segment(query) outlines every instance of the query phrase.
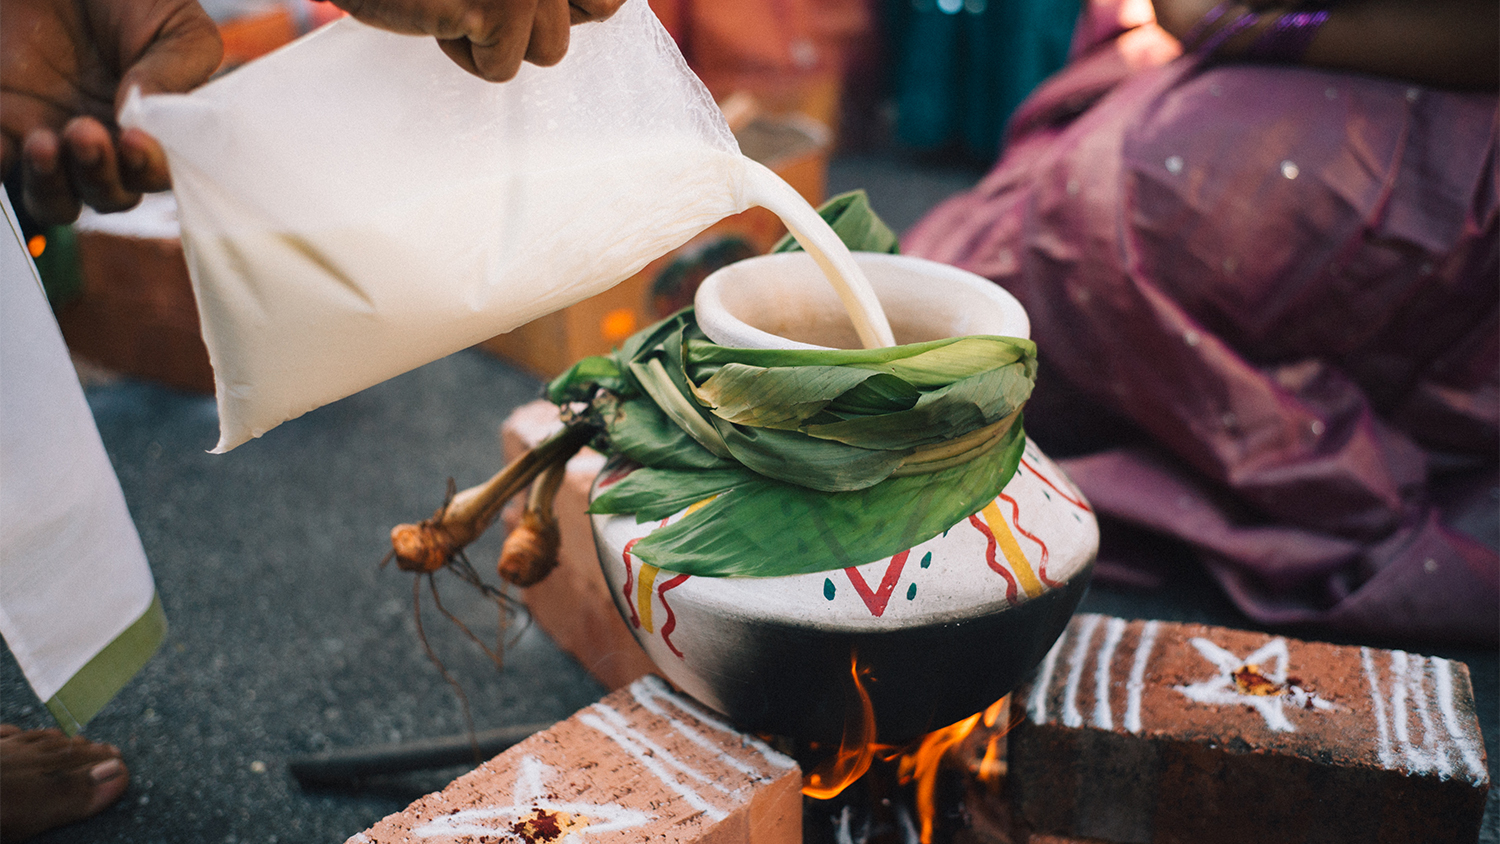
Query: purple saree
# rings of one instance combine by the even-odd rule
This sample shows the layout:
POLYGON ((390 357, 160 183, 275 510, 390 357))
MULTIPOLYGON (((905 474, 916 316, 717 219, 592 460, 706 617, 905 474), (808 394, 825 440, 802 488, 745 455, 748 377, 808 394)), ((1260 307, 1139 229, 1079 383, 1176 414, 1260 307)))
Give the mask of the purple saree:
MULTIPOLYGON (((1500 202, 1496 180, 1497 102, 1495 95, 1452 93, 1374 77, 1268 65, 1212 64, 1176 55, 1175 42, 1152 23, 1118 29, 1085 19, 1072 63, 1037 90, 1015 115, 998 165, 972 190, 943 203, 905 235, 903 251, 971 269, 1012 290, 1029 310, 1043 363, 1039 395, 1053 378, 1145 435, 1063 462, 1102 515, 1190 544, 1239 608, 1261 624, 1307 624, 1383 638, 1494 645, 1500 631, 1497 472, 1500 444, 1500 202)), ((1040 409, 1027 423, 1045 448, 1050 428, 1070 419, 1040 409)), ((1100 576, 1117 573, 1106 534, 1100 576)))

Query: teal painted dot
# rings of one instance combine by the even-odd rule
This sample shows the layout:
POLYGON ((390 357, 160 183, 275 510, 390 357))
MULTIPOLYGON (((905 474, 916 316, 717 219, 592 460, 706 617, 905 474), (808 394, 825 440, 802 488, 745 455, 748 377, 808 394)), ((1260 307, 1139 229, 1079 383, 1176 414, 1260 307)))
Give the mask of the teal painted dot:
POLYGON ((825 577, 824 592, 825 598, 828 600, 833 600, 836 593, 836 589, 831 579, 825 577))
POLYGON ((916 592, 917 588, 915 582, 909 585, 906 596, 909 601, 914 599, 916 592))
POLYGON ((927 568, 930 566, 932 559, 932 552, 929 551, 924 554, 920 564, 923 569, 927 568))

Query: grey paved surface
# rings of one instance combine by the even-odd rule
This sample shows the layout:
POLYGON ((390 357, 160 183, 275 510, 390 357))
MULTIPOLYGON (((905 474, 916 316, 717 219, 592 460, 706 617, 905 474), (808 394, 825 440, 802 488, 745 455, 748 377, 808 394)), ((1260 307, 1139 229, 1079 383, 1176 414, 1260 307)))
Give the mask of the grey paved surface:
MULTIPOLYGON (((499 464, 498 425, 511 408, 538 395, 539 383, 486 354, 467 351, 295 420, 224 456, 206 454, 217 436, 212 400, 130 381, 94 388, 89 397, 155 571, 172 630, 160 654, 89 727, 89 736, 121 746, 135 778, 120 804, 91 821, 37 839, 44 844, 59 842, 339 842, 458 774, 454 769, 380 780, 359 791, 304 792, 286 772, 286 759, 307 752, 456 734, 464 729, 456 698, 421 651, 411 619, 411 576, 378 566, 390 525, 428 515, 437 505, 450 475, 462 486, 482 480, 499 464)), ((468 693, 479 729, 562 718, 597 698, 603 690, 535 630, 521 635, 500 672, 428 607, 428 635, 468 693)), ((973 173, 914 170, 882 159, 837 161, 830 174, 831 192, 862 185, 894 228, 903 229, 935 201, 972 182, 973 173)), ((1150 594, 1094 589, 1084 608, 1121 615, 1245 625, 1190 566, 1170 589, 1150 594)), ((0 660, 0 718, 27 727, 50 723, 6 652, 0 660)), ((1492 774, 1496 763, 1496 655, 1492 652, 1444 652, 1470 662, 1483 709, 1492 774)), ((495 610, 457 587, 443 595, 475 628, 495 633, 495 610)), ((499 535, 484 538, 471 556, 482 569, 493 565, 499 535)))
MULTIPOLYGON (((94 820, 41 840, 120 842, 339 842, 454 775, 408 777, 359 793, 304 793, 285 771, 289 755, 463 732, 460 706, 421 649, 412 620, 412 575, 379 567, 390 525, 428 515, 441 502, 446 477, 466 486, 499 468, 498 425, 512 406, 535 397, 540 385, 485 354, 465 352, 294 421, 226 455, 206 454, 217 436, 213 400, 126 381, 90 391, 90 400, 148 552, 171 627, 166 644, 149 666, 87 729, 90 737, 120 745, 135 777, 123 802, 94 820)), ((479 729, 564 718, 603 693, 580 668, 534 630, 521 636, 500 673, 427 604, 429 639, 466 689, 479 729)), ((8 654, 0 678, 5 720, 40 726, 47 717, 23 685, 8 654)), ((452 584, 442 595, 477 630, 496 632, 498 611, 452 584)), ((497 535, 475 547, 476 564, 493 567, 497 535)))

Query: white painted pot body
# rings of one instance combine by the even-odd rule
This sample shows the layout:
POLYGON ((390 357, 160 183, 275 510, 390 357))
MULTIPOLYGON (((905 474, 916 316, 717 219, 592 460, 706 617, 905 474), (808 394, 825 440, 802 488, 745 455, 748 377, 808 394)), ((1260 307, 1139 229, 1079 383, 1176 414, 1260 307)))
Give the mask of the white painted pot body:
MULTIPOLYGON (((1085 499, 1061 471, 1028 440, 1020 468, 1001 494, 982 511, 960 521, 945 533, 899 554, 844 569, 775 578, 695 578, 644 565, 626 551, 631 542, 674 520, 638 524, 633 516, 593 516, 592 522, 601 564, 617 606, 641 645, 666 677, 694 697, 734 718, 742 728, 812 739, 837 739, 850 708, 859 706, 850 671, 851 653, 857 658, 882 741, 903 741, 974 713, 1005 694, 1041 661, 1080 599, 1098 549, 1098 525, 1085 499)), ((752 258, 722 269, 706 279, 695 298, 699 324, 712 340, 728 347, 817 348, 816 340, 831 336, 852 342, 853 330, 839 300, 812 260, 802 252, 752 258)), ((952 267, 908 256, 856 253, 902 344, 977 333, 1027 337, 1030 326, 1018 301, 988 280, 952 267)), ((607 467, 596 483, 596 492, 623 475, 607 467)))

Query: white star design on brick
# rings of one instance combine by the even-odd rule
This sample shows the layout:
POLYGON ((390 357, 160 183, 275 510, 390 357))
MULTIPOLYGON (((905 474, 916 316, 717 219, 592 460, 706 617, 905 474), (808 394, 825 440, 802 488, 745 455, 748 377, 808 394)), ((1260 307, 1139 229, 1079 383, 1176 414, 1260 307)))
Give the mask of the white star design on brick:
POLYGON ((1190 641, 1198 651, 1219 669, 1220 676, 1186 686, 1175 686, 1177 690, 1193 701, 1200 703, 1226 705, 1245 705, 1255 708, 1263 718, 1269 730, 1294 733, 1295 728, 1285 715, 1283 704, 1290 697, 1294 703, 1305 708, 1329 710, 1334 708, 1330 703, 1297 686, 1287 684, 1288 649, 1286 639, 1277 637, 1247 656, 1241 658, 1205 638, 1195 638, 1190 641), (1255 666, 1263 677, 1275 683, 1281 689, 1273 693, 1248 694, 1241 691, 1234 674, 1249 666, 1255 666))
POLYGON ((509 805, 467 809, 431 820, 412 830, 413 835, 423 838, 491 835, 495 833, 510 833, 514 824, 535 816, 538 810, 569 815, 584 821, 586 825, 571 827, 557 844, 576 844, 582 836, 638 827, 655 820, 654 816, 617 805, 557 801, 548 798, 543 783, 555 773, 554 769, 532 755, 522 757, 509 805))

